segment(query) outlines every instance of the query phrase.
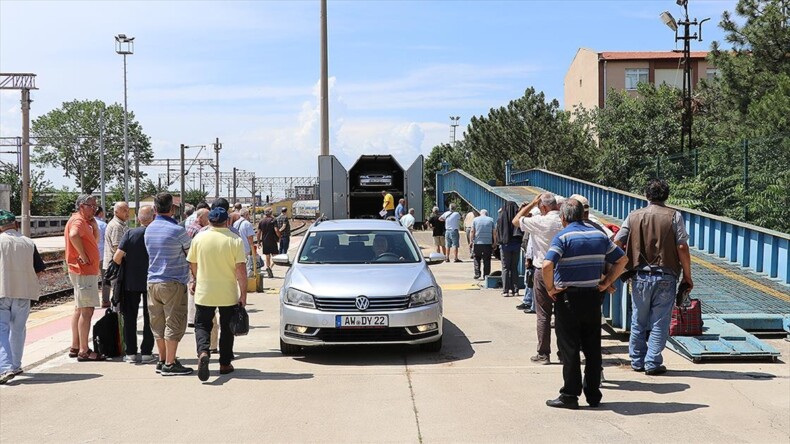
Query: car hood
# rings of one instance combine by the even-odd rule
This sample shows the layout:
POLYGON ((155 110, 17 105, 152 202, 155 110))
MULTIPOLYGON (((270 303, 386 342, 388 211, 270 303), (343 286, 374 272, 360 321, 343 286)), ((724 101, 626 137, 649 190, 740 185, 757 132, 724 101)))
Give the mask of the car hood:
POLYGON ((407 295, 431 286, 435 285, 433 277, 424 262, 412 264, 352 264, 302 264, 294 267, 288 277, 287 286, 304 291, 313 295, 325 297, 352 297, 363 295, 374 297, 379 296, 397 296, 407 295))

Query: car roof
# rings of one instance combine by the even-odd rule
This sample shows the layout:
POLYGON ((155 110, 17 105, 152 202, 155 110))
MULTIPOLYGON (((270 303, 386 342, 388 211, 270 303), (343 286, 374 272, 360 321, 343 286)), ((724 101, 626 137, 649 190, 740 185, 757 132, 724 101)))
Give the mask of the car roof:
POLYGON ((327 220, 311 226, 310 230, 312 232, 350 230, 377 230, 400 231, 408 231, 407 228, 394 221, 390 221, 381 219, 340 219, 336 220, 327 220))

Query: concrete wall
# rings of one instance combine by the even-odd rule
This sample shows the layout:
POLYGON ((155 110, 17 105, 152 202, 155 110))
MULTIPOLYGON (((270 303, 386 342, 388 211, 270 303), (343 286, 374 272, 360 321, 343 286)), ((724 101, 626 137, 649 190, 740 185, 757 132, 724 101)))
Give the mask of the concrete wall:
POLYGON ((10 210, 10 197, 11 189, 10 185, 0 184, 0 209, 10 210))
POLYGON ((598 55, 595 51, 585 48, 580 48, 577 52, 565 76, 564 83, 564 109, 571 112, 575 106, 581 106, 587 109, 593 109, 599 105, 599 87, 598 55))

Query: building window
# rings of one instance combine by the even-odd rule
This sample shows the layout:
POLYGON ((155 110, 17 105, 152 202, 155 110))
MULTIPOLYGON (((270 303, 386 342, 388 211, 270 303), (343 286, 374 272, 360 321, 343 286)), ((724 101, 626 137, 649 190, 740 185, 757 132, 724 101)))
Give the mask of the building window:
POLYGON ((625 90, 636 90, 638 83, 648 83, 649 70, 646 68, 637 68, 633 69, 625 69, 625 90))
POLYGON ((706 69, 706 79, 709 80, 713 79, 718 76, 718 69, 714 68, 710 68, 706 69))

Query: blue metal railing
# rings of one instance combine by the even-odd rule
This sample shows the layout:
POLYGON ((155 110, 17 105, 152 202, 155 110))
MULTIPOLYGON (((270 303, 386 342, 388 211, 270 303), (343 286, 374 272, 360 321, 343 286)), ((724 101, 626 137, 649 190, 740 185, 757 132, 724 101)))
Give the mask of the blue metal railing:
POLYGON ((477 211, 484 209, 488 210, 489 215, 496 215, 498 210, 503 206, 507 199, 503 196, 494 191, 492 187, 467 173, 462 170, 454 170, 446 172, 441 171, 437 173, 436 189, 436 202, 441 211, 445 210, 445 194, 455 194, 465 201, 477 211))
MULTIPOLYGON (((673 206, 683 214, 689 236, 689 245, 700 250, 759 273, 763 273, 786 284, 790 284, 790 235, 748 224, 724 217, 716 216, 690 209, 673 206)), ((544 170, 536 169, 515 173, 528 180, 531 185, 561 195, 581 194, 588 199, 592 208, 605 214, 623 220, 632 211, 647 205, 646 199, 642 196, 603 186, 544 170)))
POLYGON ((519 172, 514 172, 510 174, 509 185, 518 186, 522 186, 529 185, 529 171, 517 171, 519 172))

